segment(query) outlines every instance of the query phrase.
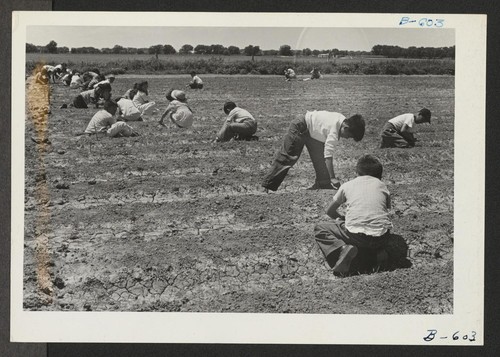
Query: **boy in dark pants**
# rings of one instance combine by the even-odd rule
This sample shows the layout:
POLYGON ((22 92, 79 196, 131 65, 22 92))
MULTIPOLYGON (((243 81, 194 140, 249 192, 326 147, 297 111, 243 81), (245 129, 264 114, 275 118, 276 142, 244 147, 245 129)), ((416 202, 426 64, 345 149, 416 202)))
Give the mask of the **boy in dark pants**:
POLYGON ((215 142, 221 142, 228 141, 232 139, 241 140, 251 140, 258 137, 253 136, 257 130, 257 122, 253 116, 246 110, 238 107, 234 102, 225 102, 223 109, 227 117, 222 127, 218 133, 215 142))
POLYGON ((358 161, 356 168, 358 177, 341 185, 325 213, 336 221, 317 223, 314 228, 316 242, 324 255, 328 264, 332 269, 335 275, 343 275, 349 272, 351 262, 358 252, 358 248, 364 248, 377 251, 377 258, 386 257, 387 253, 383 249, 387 242, 392 224, 389 218, 389 211, 391 207, 390 194, 386 186, 381 180, 383 168, 379 160, 370 155, 364 155, 358 161), (336 211, 344 202, 346 206, 346 214, 344 218, 336 211))
POLYGON ((381 148, 387 148, 392 147, 405 148, 414 147, 416 140, 413 134, 413 131, 415 124, 428 123, 430 124, 431 120, 431 113, 429 109, 423 108, 415 115, 411 113, 403 114, 389 120, 385 125, 380 136, 382 137, 381 148))
POLYGON ((308 189, 337 189, 340 185, 340 181, 336 178, 333 165, 333 156, 335 143, 341 138, 352 138, 356 141, 362 140, 365 130, 365 122, 361 115, 357 114, 347 119, 340 113, 321 111, 306 112, 306 116, 292 122, 284 138, 282 146, 276 153, 272 167, 262 182, 262 186, 265 191, 269 190, 276 191, 284 179, 288 171, 298 160, 305 144, 310 155, 316 174, 315 184, 308 189))

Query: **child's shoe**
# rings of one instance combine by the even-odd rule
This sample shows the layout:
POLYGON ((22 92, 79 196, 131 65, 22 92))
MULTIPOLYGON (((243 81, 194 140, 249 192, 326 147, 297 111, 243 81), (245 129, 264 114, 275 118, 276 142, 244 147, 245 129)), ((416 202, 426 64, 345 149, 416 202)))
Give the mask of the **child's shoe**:
POLYGON ((357 247, 350 245, 343 246, 336 264, 332 269, 335 275, 346 275, 349 271, 352 260, 357 255, 358 251, 357 247))

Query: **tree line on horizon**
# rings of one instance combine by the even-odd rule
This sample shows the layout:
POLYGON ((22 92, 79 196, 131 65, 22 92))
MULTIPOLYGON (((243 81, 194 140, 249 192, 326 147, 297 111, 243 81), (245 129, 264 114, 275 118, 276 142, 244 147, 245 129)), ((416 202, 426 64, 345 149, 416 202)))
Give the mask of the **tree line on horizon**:
POLYGON ((57 53, 86 54, 148 54, 155 55, 158 59, 158 55, 193 54, 220 55, 228 56, 235 55, 240 55, 251 56, 253 61, 254 56, 317 56, 322 55, 328 58, 333 58, 349 56, 353 57, 358 56, 373 56, 393 58, 455 58, 455 46, 447 47, 419 47, 413 46, 406 48, 390 45, 377 45, 373 46, 371 51, 354 51, 334 49, 320 50, 307 48, 300 50, 294 50, 288 45, 282 45, 279 49, 263 50, 258 46, 250 45, 241 49, 236 46, 230 46, 226 47, 220 44, 212 45, 204 45, 200 44, 194 47, 188 44, 184 44, 178 51, 170 44, 163 45, 159 44, 145 48, 125 47, 117 45, 111 48, 79 47, 68 48, 68 47, 58 47, 56 42, 53 40, 46 45, 42 46, 26 43, 26 53, 49 53, 53 54, 57 53))

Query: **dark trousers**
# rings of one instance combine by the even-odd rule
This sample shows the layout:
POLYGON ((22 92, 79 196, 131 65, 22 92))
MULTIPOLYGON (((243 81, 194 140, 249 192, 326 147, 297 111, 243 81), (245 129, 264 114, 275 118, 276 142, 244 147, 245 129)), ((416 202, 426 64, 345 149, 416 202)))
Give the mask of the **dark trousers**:
POLYGON ((75 108, 88 108, 88 107, 85 101, 82 96, 83 95, 79 95, 75 97, 73 101, 73 104, 75 108))
POLYGON ((391 147, 404 148, 413 147, 415 139, 413 138, 413 134, 409 133, 403 134, 396 130, 393 124, 387 122, 384 127, 381 134, 382 140, 381 144, 381 148, 387 148, 391 147))
POLYGON ((189 85, 191 89, 201 89, 203 88, 203 84, 194 83, 190 83, 189 85))
POLYGON ((336 220, 334 221, 317 223, 314 228, 315 240, 330 266, 336 265, 335 264, 341 249, 345 245, 352 245, 361 248, 373 250, 383 249, 386 246, 388 237, 390 235, 389 231, 379 237, 375 237, 360 233, 352 233, 347 230, 345 226, 345 222, 340 220, 336 220))
POLYGON ((257 124, 254 120, 250 120, 240 123, 225 123, 217 135, 217 140, 222 142, 224 141, 228 141, 232 138, 237 138, 241 140, 245 140, 245 139, 250 137, 256 133, 257 129, 257 124))
POLYGON ((284 138, 281 148, 276 152, 272 166, 262 183, 262 187, 275 191, 277 190, 287 174, 289 170, 298 160, 305 145, 312 160, 316 175, 316 183, 320 185, 326 185, 330 184, 330 176, 325 163, 324 154, 324 143, 311 138, 304 118, 293 120, 284 138))

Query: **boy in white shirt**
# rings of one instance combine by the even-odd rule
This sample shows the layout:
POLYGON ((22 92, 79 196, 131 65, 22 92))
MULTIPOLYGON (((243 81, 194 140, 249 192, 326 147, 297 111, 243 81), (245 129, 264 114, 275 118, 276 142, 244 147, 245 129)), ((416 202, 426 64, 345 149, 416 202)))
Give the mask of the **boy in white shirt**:
POLYGON ((141 118, 141 113, 137 107, 133 104, 132 100, 127 98, 120 97, 115 99, 118 106, 118 114, 119 120, 126 121, 143 121, 142 116, 141 118))
POLYGON ((336 220, 332 222, 324 222, 316 224, 314 228, 316 242, 324 255, 328 264, 336 275, 343 275, 349 272, 351 262, 358 252, 358 247, 377 251, 379 256, 386 256, 384 247, 390 234, 390 229, 393 227, 389 217, 389 211, 391 207, 390 194, 386 186, 381 180, 383 168, 379 160, 371 155, 364 155, 358 160, 356 168, 358 177, 341 185, 327 209, 327 215, 336 220), (344 202, 346 206, 345 217, 340 215, 337 210, 344 202))
POLYGON ((297 79, 296 74, 292 68, 287 68, 289 69, 285 69, 284 72, 286 81, 289 81, 293 79, 297 79))
POLYGON ((392 147, 403 148, 414 147, 416 140, 413 133, 415 124, 428 123, 430 124, 431 120, 431 113, 429 109, 423 108, 415 115, 411 113, 403 114, 389 120, 385 125, 380 136, 382 137, 381 148, 387 148, 392 147))
POLYGON ((185 87, 189 87, 192 89, 202 89, 203 87, 203 82, 199 76, 197 76, 196 72, 192 71, 190 74, 192 78, 191 82, 185 87))
POLYGON ((262 182, 262 186, 265 191, 269 190, 276 191, 279 187, 291 167, 298 161, 304 146, 307 148, 316 174, 315 184, 308 189, 337 189, 340 185, 340 181, 336 178, 333 165, 333 158, 337 141, 341 138, 352 138, 356 141, 362 140, 365 130, 365 123, 363 117, 357 114, 347 118, 340 113, 324 111, 308 111, 303 118, 296 119, 291 124, 284 138, 282 146, 275 155, 274 161, 270 170, 262 182))

